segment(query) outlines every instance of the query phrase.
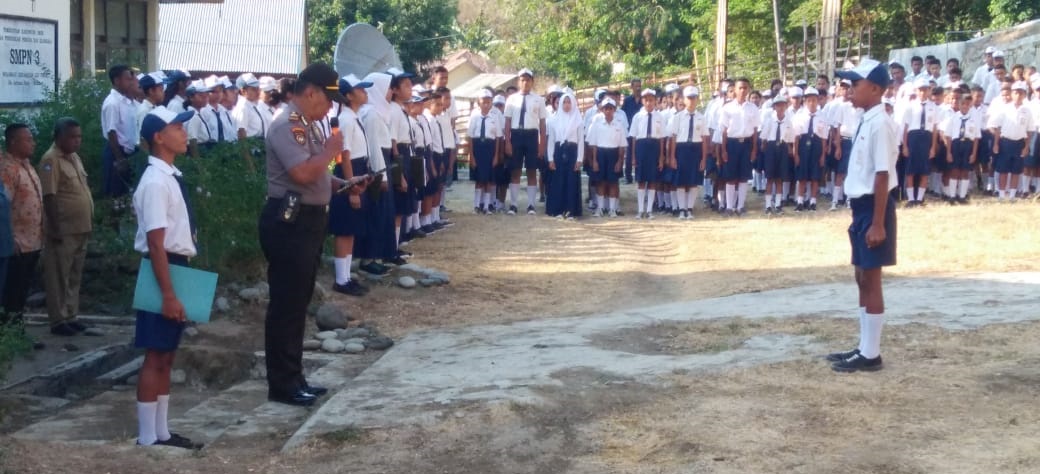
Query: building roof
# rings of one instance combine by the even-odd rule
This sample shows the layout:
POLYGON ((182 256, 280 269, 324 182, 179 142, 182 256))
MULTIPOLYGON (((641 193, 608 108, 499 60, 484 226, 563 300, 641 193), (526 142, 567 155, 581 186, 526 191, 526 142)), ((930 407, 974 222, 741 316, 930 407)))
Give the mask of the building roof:
POLYGON ((480 91, 485 87, 490 87, 493 89, 498 89, 506 87, 509 85, 514 85, 517 80, 517 74, 494 74, 484 73, 476 76, 452 90, 451 95, 456 98, 473 99, 479 97, 480 91))
POLYGON ((463 64, 467 62, 471 63, 478 71, 485 73, 491 73, 498 72, 483 55, 474 53, 467 49, 461 49, 450 54, 439 60, 431 62, 427 68, 428 69, 443 65, 449 72, 453 71, 463 64))
POLYGON ((160 69, 185 69, 193 71, 251 72, 261 74, 296 74, 304 67, 306 29, 304 0, 224 0, 224 3, 202 4, 160 4, 157 37, 157 63, 160 69))

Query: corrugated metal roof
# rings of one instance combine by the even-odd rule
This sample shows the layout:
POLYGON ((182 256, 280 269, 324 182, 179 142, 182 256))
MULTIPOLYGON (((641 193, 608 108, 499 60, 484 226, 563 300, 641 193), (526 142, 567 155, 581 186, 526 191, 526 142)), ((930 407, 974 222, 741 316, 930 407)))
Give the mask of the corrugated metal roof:
POLYGON ((157 36, 157 61, 161 69, 185 69, 193 71, 249 72, 272 74, 296 74, 303 68, 306 30, 304 0, 226 0, 219 4, 160 4, 159 9, 159 22, 157 36))
POLYGON ((509 85, 514 85, 517 78, 516 74, 497 74, 485 73, 475 76, 451 91, 452 96, 456 98, 473 99, 478 97, 482 88, 487 87, 494 89, 504 88, 509 85))

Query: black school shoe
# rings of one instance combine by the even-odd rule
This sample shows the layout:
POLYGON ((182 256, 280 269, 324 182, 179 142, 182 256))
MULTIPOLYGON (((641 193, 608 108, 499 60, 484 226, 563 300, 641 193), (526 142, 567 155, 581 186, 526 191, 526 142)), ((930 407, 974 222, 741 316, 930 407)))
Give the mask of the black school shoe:
POLYGON ((360 270, 373 275, 383 276, 389 273, 389 269, 386 267, 375 262, 375 260, 359 266, 360 270))
POLYGON ((306 391, 301 388, 291 395, 281 395, 269 393, 268 396, 268 400, 274 402, 295 406, 308 407, 313 405, 317 399, 317 396, 311 393, 306 391))
POLYGON ((68 337, 74 336, 80 333, 80 330, 78 330, 72 325, 68 323, 61 323, 51 327, 50 330, 51 334, 68 337))
POLYGON ((399 255, 391 259, 383 259, 383 263, 390 266, 397 266, 406 265, 408 262, 399 255))
POLYGON ((881 370, 883 368, 883 364, 881 356, 871 359, 866 358, 859 353, 858 353, 842 361, 837 362, 832 365, 832 369, 837 372, 850 373, 860 371, 864 371, 869 372, 881 370))
POLYGON ((311 385, 305 382, 301 389, 317 397, 322 397, 328 393, 328 389, 324 387, 311 385))
POLYGON ((188 438, 182 436, 175 433, 171 433, 171 437, 167 440, 157 440, 153 445, 158 445, 175 447, 192 450, 200 450, 205 446, 201 443, 197 443, 192 441, 188 438))
POLYGON ((363 296, 367 294, 369 290, 355 280, 351 280, 344 284, 334 283, 333 288, 334 291, 351 296, 363 296))
POLYGON ((848 351, 831 353, 826 355, 825 358, 828 361, 834 363, 843 361, 855 355, 859 355, 859 349, 858 348, 848 351))

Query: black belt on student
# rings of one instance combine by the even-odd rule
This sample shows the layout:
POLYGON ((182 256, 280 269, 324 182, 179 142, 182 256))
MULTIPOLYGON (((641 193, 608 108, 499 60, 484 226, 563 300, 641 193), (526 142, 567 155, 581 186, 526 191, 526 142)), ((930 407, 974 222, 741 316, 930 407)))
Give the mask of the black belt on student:
POLYGON ((851 141, 852 139, 852 137, 850 136, 842 136, 841 139, 841 141, 851 141))
POLYGON ((524 129, 514 128, 516 129, 512 129, 512 133, 515 134, 527 135, 528 134, 535 134, 539 132, 539 129, 524 129))
POLYGON ((560 143, 561 146, 566 146, 570 145, 577 146, 577 142, 565 141, 560 143))
POLYGON ((738 143, 744 143, 750 140, 752 138, 750 137, 742 137, 738 138, 734 137, 728 137, 728 140, 732 141, 736 141, 738 143))
POLYGON ((657 143, 661 141, 663 139, 657 138, 639 138, 641 139, 636 139, 636 143, 639 143, 648 142, 648 141, 657 143))
POLYGON ((496 140, 492 138, 471 138, 472 142, 476 143, 477 142, 482 142, 480 143, 489 142, 493 142, 496 140))
MULTIPOLYGON (((187 266, 190 259, 190 257, 183 255, 167 252, 166 254, 169 265, 170 264, 182 266, 187 266)), ((146 259, 150 259, 150 253, 144 253, 142 258, 146 259)))
POLYGON ((596 146, 595 148, 600 149, 598 150, 611 151, 618 150, 622 147, 608 147, 596 146))
MULTIPOLYGON (((328 209, 328 205, 315 205, 300 203, 299 206, 299 211, 301 214, 322 213, 327 213, 328 209)), ((284 197, 278 198, 267 196, 267 204, 281 205, 284 201, 284 197)))

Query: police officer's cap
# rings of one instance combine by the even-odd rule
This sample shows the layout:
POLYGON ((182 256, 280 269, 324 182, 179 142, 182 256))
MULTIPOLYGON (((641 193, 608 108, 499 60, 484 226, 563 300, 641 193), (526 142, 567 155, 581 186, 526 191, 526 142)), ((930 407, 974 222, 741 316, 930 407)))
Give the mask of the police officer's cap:
POLYGON ((339 75, 330 67, 323 63, 313 63, 300 72, 297 79, 297 87, 306 84, 312 85, 321 89, 329 99, 335 102, 345 103, 347 99, 340 93, 339 86, 339 75))

